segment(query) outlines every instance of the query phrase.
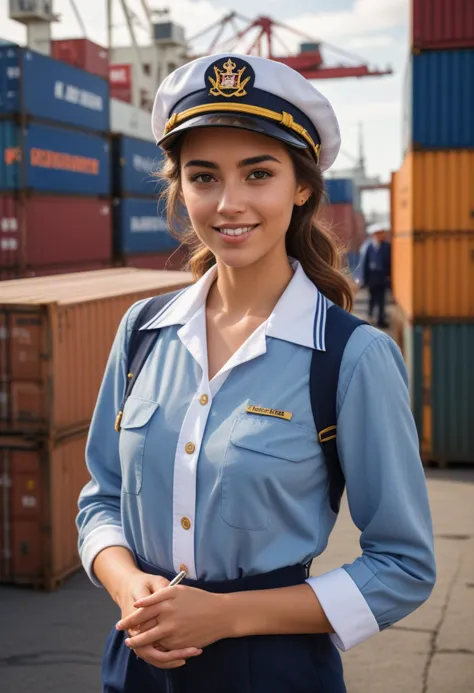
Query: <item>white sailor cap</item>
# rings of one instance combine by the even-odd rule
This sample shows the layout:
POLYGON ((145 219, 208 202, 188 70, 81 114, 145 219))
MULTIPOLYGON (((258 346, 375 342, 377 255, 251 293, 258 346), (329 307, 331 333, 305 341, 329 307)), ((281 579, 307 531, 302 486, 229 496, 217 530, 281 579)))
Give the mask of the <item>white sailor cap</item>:
POLYGON ((383 233, 390 231, 390 225, 387 223, 380 222, 376 222, 369 225, 366 230, 368 235, 372 235, 378 232, 385 232, 383 233))
POLYGON ((309 81, 296 71, 280 62, 260 57, 226 53, 199 58, 175 70, 160 85, 156 95, 152 115, 152 129, 158 145, 165 149, 170 147, 180 133, 191 128, 224 126, 243 128, 274 137, 294 147, 309 149, 318 162, 322 171, 327 170, 334 162, 340 149, 340 132, 337 119, 330 103, 309 81), (224 117, 239 114, 238 120, 224 117))

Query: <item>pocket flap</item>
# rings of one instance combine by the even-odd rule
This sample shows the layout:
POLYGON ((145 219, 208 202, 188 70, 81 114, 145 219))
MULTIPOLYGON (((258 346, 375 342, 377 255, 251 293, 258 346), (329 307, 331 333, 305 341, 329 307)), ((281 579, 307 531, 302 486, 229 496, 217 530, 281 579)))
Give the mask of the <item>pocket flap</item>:
POLYGON ((139 428, 147 424, 150 419, 159 406, 158 403, 130 396, 125 403, 121 424, 121 429, 130 429, 139 428))
POLYGON ((249 414, 243 414, 237 418, 232 429, 230 437, 231 443, 237 447, 296 462, 316 456, 321 452, 316 436, 316 432, 305 426, 269 417, 249 414))

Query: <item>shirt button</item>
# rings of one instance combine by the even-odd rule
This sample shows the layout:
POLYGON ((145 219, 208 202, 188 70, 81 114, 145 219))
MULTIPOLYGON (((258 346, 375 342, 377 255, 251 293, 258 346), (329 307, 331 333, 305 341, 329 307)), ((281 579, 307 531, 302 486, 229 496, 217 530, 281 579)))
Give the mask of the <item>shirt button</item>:
POLYGON ((179 566, 179 570, 180 572, 183 571, 188 575, 189 573, 188 567, 184 564, 182 564, 179 566))
POLYGON ((188 454, 192 454, 195 450, 195 446, 192 442, 188 442, 185 447, 185 449, 188 454))
POLYGON ((191 522, 188 517, 183 517, 181 520, 181 524, 183 528, 183 529, 188 530, 191 528, 191 522))
POLYGON ((200 397, 200 401, 201 405, 206 406, 209 400, 209 399, 207 394, 205 394, 200 397))

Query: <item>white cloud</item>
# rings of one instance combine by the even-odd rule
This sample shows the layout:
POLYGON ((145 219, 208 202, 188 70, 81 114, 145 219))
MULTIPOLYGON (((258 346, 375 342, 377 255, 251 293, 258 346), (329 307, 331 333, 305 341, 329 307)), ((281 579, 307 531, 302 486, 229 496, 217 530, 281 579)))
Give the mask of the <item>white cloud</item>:
POLYGON ((346 44, 347 49, 354 50, 378 48, 386 48, 394 45, 395 42, 392 36, 388 34, 376 34, 374 35, 368 35, 352 38, 347 41, 346 44))
POLYGON ((346 36, 352 36, 356 37, 376 31, 381 31, 403 25, 407 22, 409 5, 408 0, 355 0, 351 9, 345 11, 308 13, 294 17, 288 24, 310 36, 316 37, 322 37, 326 40, 346 36))

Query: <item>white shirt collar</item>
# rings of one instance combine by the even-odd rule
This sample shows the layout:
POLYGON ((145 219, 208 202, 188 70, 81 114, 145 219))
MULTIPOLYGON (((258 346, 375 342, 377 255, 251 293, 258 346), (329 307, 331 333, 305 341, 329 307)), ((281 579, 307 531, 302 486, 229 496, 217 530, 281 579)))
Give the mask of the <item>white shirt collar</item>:
MULTIPOLYGON (((305 273, 298 260, 290 259, 295 273, 266 322, 266 336, 276 338, 325 352, 325 331, 327 310, 330 304, 305 273)), ((174 325, 185 325, 205 302, 211 286, 215 279, 217 268, 214 264, 196 283, 183 290, 180 294, 141 329, 154 329, 174 325)))

